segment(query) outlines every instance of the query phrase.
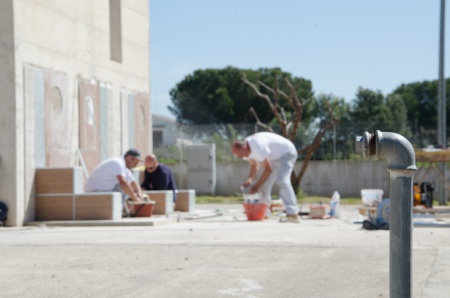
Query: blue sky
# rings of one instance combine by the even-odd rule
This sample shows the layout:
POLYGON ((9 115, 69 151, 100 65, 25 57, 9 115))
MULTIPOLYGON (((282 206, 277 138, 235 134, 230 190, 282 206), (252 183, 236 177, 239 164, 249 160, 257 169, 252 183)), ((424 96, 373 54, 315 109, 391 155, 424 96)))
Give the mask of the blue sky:
MULTIPOLYGON (((173 118, 166 107, 171 104, 169 92, 180 81, 197 69, 233 67, 248 69, 257 69, 263 67, 279 67, 295 76, 311 80, 315 94, 333 94, 352 102, 359 87, 381 91, 385 96, 403 83, 407 83, 438 79, 438 65, 440 0, 277 0, 150 0, 150 67, 152 112, 173 118)), ((446 53, 449 53, 450 40, 450 3, 446 5, 446 53)), ((446 55, 445 76, 450 77, 450 56, 446 55)))

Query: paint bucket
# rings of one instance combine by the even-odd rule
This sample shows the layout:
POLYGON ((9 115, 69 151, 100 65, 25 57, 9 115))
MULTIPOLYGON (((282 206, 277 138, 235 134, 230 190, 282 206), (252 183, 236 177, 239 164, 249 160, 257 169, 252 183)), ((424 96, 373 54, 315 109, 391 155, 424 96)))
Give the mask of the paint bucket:
POLYGON ((127 203, 133 207, 134 213, 131 217, 150 217, 154 214, 153 213, 155 202, 151 201, 152 202, 144 201, 140 201, 136 202, 132 201, 132 202, 127 203))
POLYGON ((255 203, 251 203, 249 204, 243 204, 244 206, 245 212, 249 221, 252 221, 263 220, 266 214, 267 205, 265 204, 260 203, 254 204, 255 203))

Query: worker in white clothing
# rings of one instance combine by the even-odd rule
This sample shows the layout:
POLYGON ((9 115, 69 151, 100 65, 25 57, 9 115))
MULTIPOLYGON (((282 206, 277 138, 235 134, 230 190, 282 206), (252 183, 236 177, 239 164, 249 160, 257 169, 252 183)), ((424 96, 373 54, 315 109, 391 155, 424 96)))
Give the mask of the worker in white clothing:
POLYGON ((261 196, 261 201, 270 207, 272 186, 276 183, 279 187, 279 195, 285 205, 287 216, 281 221, 299 222, 298 209, 296 201, 296 197, 290 179, 291 174, 298 156, 297 150, 292 142, 282 136, 268 132, 260 132, 249 136, 242 141, 237 141, 232 144, 232 151, 235 156, 248 160, 250 165, 250 172, 247 180, 243 183, 243 187, 250 187, 249 193, 253 194, 259 192, 261 196), (259 166, 262 166, 262 172, 256 182, 252 180, 258 175, 259 166))
POLYGON ((110 192, 112 191, 121 192, 122 196, 122 204, 126 207, 125 203, 128 198, 134 201, 144 201, 144 196, 141 187, 136 181, 131 171, 131 169, 137 166, 139 162, 143 162, 139 151, 135 149, 130 149, 122 156, 110 158, 105 160, 95 167, 89 178, 87 180, 84 187, 85 192, 110 192))

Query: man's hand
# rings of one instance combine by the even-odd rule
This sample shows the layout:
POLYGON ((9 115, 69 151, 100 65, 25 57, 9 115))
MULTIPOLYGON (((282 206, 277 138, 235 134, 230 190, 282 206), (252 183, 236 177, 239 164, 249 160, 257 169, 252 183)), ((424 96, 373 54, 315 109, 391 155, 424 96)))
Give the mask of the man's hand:
POLYGON ((135 198, 137 198, 133 201, 143 201, 144 200, 143 197, 142 198, 139 194, 135 193, 135 198))
POLYGON ((257 185, 253 185, 250 189, 249 192, 250 194, 254 194, 259 192, 259 187, 257 185))
POLYGON ((248 178, 244 183, 242 186, 245 188, 249 187, 250 186, 252 182, 252 178, 248 178))

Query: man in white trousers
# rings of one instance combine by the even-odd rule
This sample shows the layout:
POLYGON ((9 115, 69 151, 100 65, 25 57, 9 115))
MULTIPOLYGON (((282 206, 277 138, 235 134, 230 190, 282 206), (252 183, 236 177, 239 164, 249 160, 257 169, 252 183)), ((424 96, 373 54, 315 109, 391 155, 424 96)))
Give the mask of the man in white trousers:
POLYGON ((279 187, 279 195, 285 206, 287 215, 281 221, 299 222, 298 209, 296 201, 296 197, 290 179, 291 174, 298 156, 297 150, 292 142, 282 136, 269 132, 260 132, 249 136, 242 141, 237 141, 232 144, 232 151, 235 156, 248 160, 250 165, 250 172, 246 181, 244 182, 243 187, 250 187, 249 192, 251 194, 260 192, 262 202, 270 206, 272 188, 275 182, 279 187), (262 166, 262 172, 256 182, 252 181, 258 173, 259 166, 262 166))

